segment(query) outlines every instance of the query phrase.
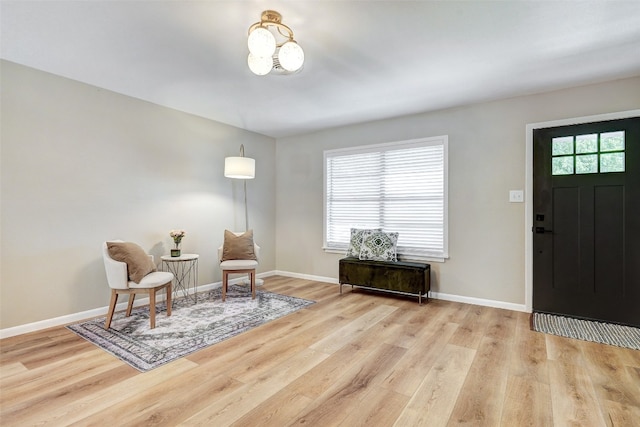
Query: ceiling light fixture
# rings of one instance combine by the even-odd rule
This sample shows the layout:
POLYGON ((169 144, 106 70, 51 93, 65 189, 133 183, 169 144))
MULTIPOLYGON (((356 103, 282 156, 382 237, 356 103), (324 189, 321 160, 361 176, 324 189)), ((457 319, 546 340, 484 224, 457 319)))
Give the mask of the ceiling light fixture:
POLYGON ((300 70, 304 62, 304 52, 294 39, 293 31, 287 26, 282 23, 282 14, 272 10, 262 11, 261 21, 249 26, 248 47, 250 52, 248 56, 248 66, 255 75, 265 75, 273 70, 282 74, 290 74, 300 70))

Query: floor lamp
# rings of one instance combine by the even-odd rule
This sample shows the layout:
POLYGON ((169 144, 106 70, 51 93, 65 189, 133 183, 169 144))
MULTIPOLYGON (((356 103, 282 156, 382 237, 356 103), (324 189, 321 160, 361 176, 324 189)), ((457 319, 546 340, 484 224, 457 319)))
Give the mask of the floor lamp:
POLYGON ((247 195, 246 180, 255 178, 255 160, 251 158, 245 157, 243 144, 241 144, 239 157, 225 157, 225 163, 224 176, 228 178, 239 179, 243 180, 245 215, 245 231, 249 230, 247 195))
MULTIPOLYGON (((225 163, 224 176, 230 178, 243 180, 245 215, 245 232, 249 230, 248 211, 247 197, 246 180, 255 178, 255 160, 251 158, 245 157, 243 144, 241 144, 239 157, 229 157, 225 158, 225 163)), ((256 279, 255 283, 259 286, 263 284, 263 279, 256 279)), ((245 284, 249 280, 245 279, 245 284)))

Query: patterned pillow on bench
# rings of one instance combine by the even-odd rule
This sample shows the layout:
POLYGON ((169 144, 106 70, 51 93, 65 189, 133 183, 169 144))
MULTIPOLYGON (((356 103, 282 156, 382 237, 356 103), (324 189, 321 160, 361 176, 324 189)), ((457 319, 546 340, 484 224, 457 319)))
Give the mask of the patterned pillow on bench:
POLYGON ((363 234, 363 238, 360 252, 359 259, 364 260, 390 261, 397 262, 397 242, 399 233, 395 232, 385 232, 378 230, 366 230, 363 234))

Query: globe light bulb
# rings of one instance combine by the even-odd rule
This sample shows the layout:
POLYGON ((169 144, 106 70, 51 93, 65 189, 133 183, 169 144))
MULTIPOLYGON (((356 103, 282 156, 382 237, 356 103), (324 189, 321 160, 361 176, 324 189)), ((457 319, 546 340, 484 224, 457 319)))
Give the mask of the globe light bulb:
POLYGON ((250 53, 248 56, 248 66, 253 73, 257 75, 265 75, 269 73, 273 67, 273 58, 270 56, 264 57, 260 57, 250 53))
POLYGON ((301 68, 304 62, 304 53, 301 47, 297 43, 293 41, 289 41, 282 45, 279 50, 278 57, 281 66, 286 70, 291 72, 296 71, 301 68))
POLYGON ((247 44, 250 52, 257 57, 270 57, 274 54, 276 47, 276 41, 274 36, 268 29, 261 27, 257 27, 249 35, 247 44))

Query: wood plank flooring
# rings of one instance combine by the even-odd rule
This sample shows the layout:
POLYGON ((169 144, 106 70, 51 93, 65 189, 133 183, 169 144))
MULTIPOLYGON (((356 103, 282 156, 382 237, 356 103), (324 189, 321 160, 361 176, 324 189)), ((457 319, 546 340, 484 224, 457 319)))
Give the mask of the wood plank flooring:
POLYGON ((341 296, 336 285, 275 276, 266 279, 262 289, 318 301, 314 305, 146 373, 141 373, 61 327, 0 340, 0 425, 5 426, 58 425, 169 426, 409 426, 640 426, 640 352, 541 334, 529 329, 529 314, 438 300, 419 306, 415 300, 345 288, 341 296))

